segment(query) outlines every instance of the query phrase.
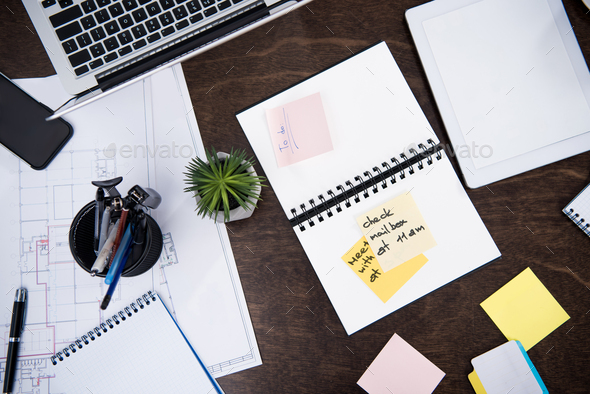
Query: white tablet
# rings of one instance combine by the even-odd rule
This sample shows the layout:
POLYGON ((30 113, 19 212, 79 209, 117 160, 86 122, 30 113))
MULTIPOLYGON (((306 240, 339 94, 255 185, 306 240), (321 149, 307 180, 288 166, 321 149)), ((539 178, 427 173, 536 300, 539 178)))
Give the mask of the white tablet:
POLYGON ((560 0, 435 0, 406 11, 407 21, 452 144, 452 151, 456 155, 467 186, 475 188, 590 150, 590 74, 562 4, 560 0))

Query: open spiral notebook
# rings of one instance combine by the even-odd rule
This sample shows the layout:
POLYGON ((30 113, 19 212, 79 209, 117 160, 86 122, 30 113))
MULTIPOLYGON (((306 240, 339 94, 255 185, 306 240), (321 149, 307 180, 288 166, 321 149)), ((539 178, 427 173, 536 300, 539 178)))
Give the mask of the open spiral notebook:
POLYGON ((500 257, 500 253, 464 190, 428 122, 385 43, 381 42, 316 75, 238 113, 237 117, 285 212, 348 334, 353 333, 396 310, 483 265, 500 257), (363 235, 356 222, 356 218, 398 196, 409 193, 413 196, 438 245, 423 253, 429 261, 410 280, 384 304, 341 259, 363 235), (278 167, 266 118, 266 111, 320 92, 334 150, 286 166, 278 167))
POLYGON ((54 355, 51 359, 54 376, 51 383, 51 392, 56 393, 155 393, 182 393, 223 394, 222 390, 208 371, 168 311, 159 296, 149 292, 131 304, 54 355))

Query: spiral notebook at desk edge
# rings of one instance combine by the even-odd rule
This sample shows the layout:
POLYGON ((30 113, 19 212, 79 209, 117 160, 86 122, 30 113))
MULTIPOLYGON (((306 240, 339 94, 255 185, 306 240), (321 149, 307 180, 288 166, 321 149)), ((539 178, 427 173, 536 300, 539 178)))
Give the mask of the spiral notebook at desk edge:
POLYGON ((588 185, 570 201, 567 206, 563 208, 562 212, 567 215, 570 220, 583 231, 586 235, 590 236, 590 185, 588 185))
POLYGON ((68 369, 54 374, 49 391, 70 393, 91 392, 95 394, 112 392, 112 390, 128 393, 161 393, 170 390, 200 393, 224 393, 208 371, 174 320, 158 295, 149 291, 121 311, 116 312, 108 319, 51 357, 54 372, 62 368, 68 369))
POLYGON ((381 42, 283 91, 240 112, 236 115, 281 205, 348 334, 352 334, 375 321, 481 266, 500 257, 500 253, 467 196, 428 122, 385 43, 381 42), (354 219, 402 193, 411 193, 439 245, 424 253, 429 260, 387 303, 383 303, 340 258, 363 236, 354 219), (318 92, 321 96, 334 149, 328 152, 285 167, 277 167, 265 114, 266 110, 275 108, 318 92))

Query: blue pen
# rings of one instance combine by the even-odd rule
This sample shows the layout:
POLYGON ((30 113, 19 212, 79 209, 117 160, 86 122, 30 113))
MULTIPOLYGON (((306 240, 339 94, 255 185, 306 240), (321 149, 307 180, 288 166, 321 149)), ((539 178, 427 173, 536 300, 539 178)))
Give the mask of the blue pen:
POLYGON ((101 309, 105 310, 109 303, 120 278, 123 270, 130 255, 132 250, 130 246, 128 246, 125 251, 118 268, 110 285, 105 296, 102 301, 101 305, 101 309))
POLYGON ((122 262, 124 255, 130 247, 132 239, 131 229, 131 225, 128 225, 121 241, 105 279, 105 284, 111 284, 117 271, 122 262))

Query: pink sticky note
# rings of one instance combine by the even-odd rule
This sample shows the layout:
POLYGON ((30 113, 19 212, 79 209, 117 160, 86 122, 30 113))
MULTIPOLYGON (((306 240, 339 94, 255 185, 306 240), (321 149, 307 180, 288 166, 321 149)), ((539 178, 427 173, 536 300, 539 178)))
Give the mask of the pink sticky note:
POLYGON ((432 393, 446 374, 395 333, 358 381, 357 384, 370 394, 421 394, 432 393))
POLYGON ((276 159, 279 167, 287 166, 332 150, 333 148, 320 94, 317 93, 276 108, 266 111, 266 115, 276 159))

